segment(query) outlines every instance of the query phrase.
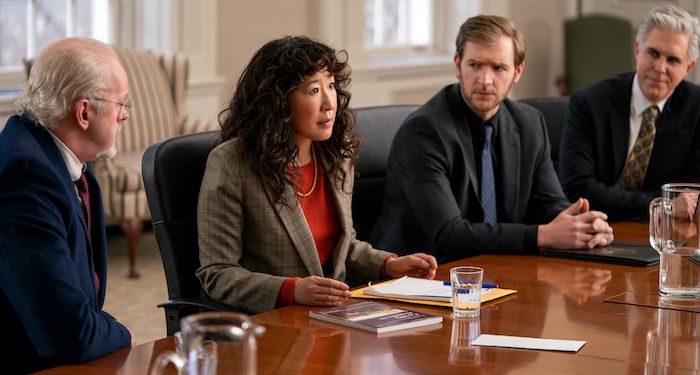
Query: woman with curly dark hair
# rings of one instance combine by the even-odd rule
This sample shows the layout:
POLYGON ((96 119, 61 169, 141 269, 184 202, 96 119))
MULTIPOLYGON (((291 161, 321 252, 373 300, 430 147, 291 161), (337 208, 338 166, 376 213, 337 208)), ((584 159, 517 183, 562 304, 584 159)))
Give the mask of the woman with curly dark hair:
POLYGON ((434 278, 437 264, 432 256, 421 253, 400 257, 388 252, 371 248, 370 244, 356 240, 350 211, 356 154, 361 141, 353 132, 354 115, 349 108, 350 94, 347 90, 350 72, 346 54, 303 36, 281 38, 269 42, 257 51, 239 79, 236 90, 227 109, 223 113, 221 143, 210 153, 199 197, 198 222, 201 268, 196 272, 206 293, 212 298, 251 313, 258 313, 293 303, 332 306, 340 305, 351 295, 344 281, 347 275, 362 281, 407 275, 434 278))

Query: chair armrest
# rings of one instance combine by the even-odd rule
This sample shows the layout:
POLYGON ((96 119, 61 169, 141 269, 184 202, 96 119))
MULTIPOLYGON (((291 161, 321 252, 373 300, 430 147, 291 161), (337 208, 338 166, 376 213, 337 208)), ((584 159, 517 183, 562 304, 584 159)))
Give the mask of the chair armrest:
POLYGON ((223 303, 212 300, 198 299, 178 299, 176 300, 169 300, 161 303, 157 305, 157 307, 168 308, 196 308, 213 311, 238 311, 233 307, 223 303))
POLYGON ((174 300, 169 300, 159 304, 156 306, 164 308, 166 320, 166 331, 168 336, 172 336, 176 332, 180 330, 180 320, 188 315, 204 311, 231 311, 238 312, 231 306, 209 299, 178 299, 174 300))

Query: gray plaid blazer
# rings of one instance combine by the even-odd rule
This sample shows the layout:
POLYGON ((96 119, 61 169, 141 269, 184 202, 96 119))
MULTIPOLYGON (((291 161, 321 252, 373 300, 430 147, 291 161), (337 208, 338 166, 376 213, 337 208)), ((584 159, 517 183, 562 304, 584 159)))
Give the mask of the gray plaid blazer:
MULTIPOLYGON (((196 271, 205 292, 212 298, 251 313, 264 312, 275 308, 279 291, 284 280, 289 277, 323 276, 323 271, 311 232, 293 188, 288 185, 284 193, 288 206, 274 202, 270 188, 253 172, 249 161, 243 157, 240 144, 234 139, 219 145, 210 153, 201 187, 198 205, 198 236, 201 267, 196 271)), ((333 264, 333 274, 325 276, 344 281, 347 273, 354 279, 365 281, 378 279, 381 264, 391 253, 375 249, 370 244, 356 239, 351 216, 351 204, 354 179, 351 171, 341 190, 335 183, 328 184, 336 203, 341 233, 331 257, 333 264)))

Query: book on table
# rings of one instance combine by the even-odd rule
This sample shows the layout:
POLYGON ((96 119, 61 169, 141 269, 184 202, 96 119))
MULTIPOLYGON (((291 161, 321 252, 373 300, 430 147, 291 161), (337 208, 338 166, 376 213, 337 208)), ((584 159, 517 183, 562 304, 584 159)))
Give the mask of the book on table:
POLYGON ((388 305, 381 303, 368 301, 343 306, 309 311, 310 318, 376 333, 383 333, 437 324, 442 322, 442 317, 427 314, 388 305))

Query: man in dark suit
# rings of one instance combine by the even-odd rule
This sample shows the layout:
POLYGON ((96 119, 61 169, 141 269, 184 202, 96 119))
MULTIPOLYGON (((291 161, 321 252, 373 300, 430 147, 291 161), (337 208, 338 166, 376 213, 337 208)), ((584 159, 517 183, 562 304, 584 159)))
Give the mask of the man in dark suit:
POLYGON ((114 52, 105 44, 89 39, 69 38, 51 44, 44 49, 35 62, 19 103, 19 115, 10 118, 0 135, 0 320, 3 324, 0 354, 3 373, 27 373, 62 364, 86 361, 134 344, 134 339, 128 329, 102 310, 106 287, 106 238, 100 190, 96 180, 87 162, 100 156, 114 154, 114 145, 120 123, 128 118, 130 106, 127 77, 114 52))
POLYGON ((376 246, 410 252, 420 249, 432 252, 441 262, 486 252, 537 252, 539 248, 589 248, 610 243, 613 237, 604 213, 588 210, 588 201, 580 200, 570 206, 563 194, 552 165, 549 143, 543 117, 537 110, 527 105, 508 100, 506 96, 523 72, 525 50, 523 38, 509 19, 495 16, 478 16, 469 19, 461 26, 456 42, 454 65, 459 84, 447 86, 406 119, 394 140, 391 149, 384 195, 384 204, 371 238, 376 246))
MULTIPOLYGON (((699 29, 698 19, 681 9, 671 5, 665 5, 652 10, 642 23, 637 33, 635 45, 636 71, 607 79, 580 91, 571 97, 562 142, 560 164, 560 176, 565 193, 571 198, 582 196, 588 198, 592 208, 605 211, 612 220, 647 220, 649 202, 660 194, 661 185, 672 182, 700 182, 700 111, 697 106, 700 101, 700 87, 683 80, 695 65, 698 53, 699 29)), ((684 212, 693 212, 695 205, 691 203, 684 212)))

